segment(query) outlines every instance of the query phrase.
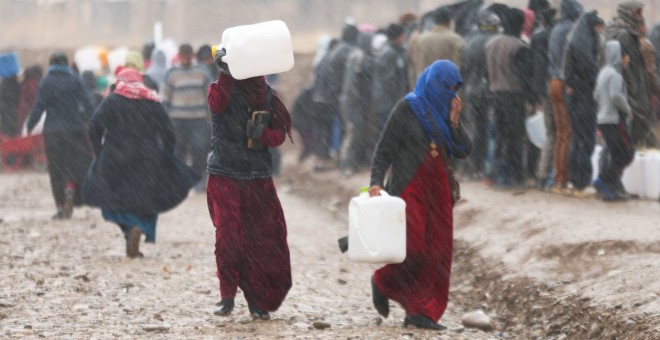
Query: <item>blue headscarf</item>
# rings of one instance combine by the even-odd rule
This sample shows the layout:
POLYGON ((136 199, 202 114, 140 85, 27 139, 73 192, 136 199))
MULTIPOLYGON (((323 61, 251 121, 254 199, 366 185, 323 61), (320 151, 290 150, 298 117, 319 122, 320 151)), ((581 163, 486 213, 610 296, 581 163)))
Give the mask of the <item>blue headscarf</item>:
POLYGON ((444 145, 447 149, 448 154, 453 149, 461 149, 465 146, 457 146, 452 138, 449 113, 452 99, 456 96, 456 92, 450 88, 456 85, 456 91, 462 86, 462 79, 458 67, 452 62, 448 60, 437 60, 423 71, 418 79, 414 90, 405 96, 410 104, 427 136, 438 145, 444 145), (439 129, 440 137, 435 131, 439 129), (429 115, 434 121, 433 123, 429 119, 429 115), (437 129, 433 127, 434 123, 437 127, 437 129), (425 113, 428 111, 430 115, 425 113))

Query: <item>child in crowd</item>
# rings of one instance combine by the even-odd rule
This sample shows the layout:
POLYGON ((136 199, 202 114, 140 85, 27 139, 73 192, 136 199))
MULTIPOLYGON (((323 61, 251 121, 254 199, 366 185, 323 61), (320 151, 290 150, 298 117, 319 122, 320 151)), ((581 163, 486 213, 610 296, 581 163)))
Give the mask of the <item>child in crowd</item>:
POLYGON ((605 140, 610 160, 604 163, 594 184, 600 198, 606 201, 618 201, 627 199, 628 197, 621 183, 621 176, 623 171, 632 161, 634 154, 634 147, 631 142, 627 124, 632 114, 631 108, 628 102, 626 86, 621 73, 625 69, 627 69, 630 62, 630 58, 627 51, 623 51, 619 41, 609 41, 606 46, 606 65, 599 73, 596 87, 594 91, 594 97, 598 105, 597 122, 600 130, 605 140))

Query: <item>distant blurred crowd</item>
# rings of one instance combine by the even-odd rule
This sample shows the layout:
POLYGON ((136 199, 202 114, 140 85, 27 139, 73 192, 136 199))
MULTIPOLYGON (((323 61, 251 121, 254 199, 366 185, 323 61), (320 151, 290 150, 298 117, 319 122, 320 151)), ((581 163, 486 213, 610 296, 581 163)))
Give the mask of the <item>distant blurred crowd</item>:
MULTIPOLYGON (((369 166, 374 146, 392 108, 412 89, 420 73, 435 60, 448 59, 460 66, 464 83, 461 93, 465 107, 462 121, 474 143, 473 156, 456 164, 463 177, 484 181, 498 188, 513 189, 532 185, 561 194, 582 196, 592 183, 592 155, 597 139, 606 146, 601 156, 602 183, 598 182, 597 191, 606 190, 608 201, 628 198, 620 179, 622 171, 632 160, 635 147, 658 147, 656 131, 658 123, 660 90, 659 72, 660 25, 649 31, 644 21, 643 4, 636 0, 625 0, 618 5, 615 17, 607 23, 594 11, 585 11, 578 0, 562 0, 559 9, 553 8, 548 0, 531 0, 526 8, 520 9, 501 4, 484 5, 480 0, 470 0, 440 7, 421 15, 403 13, 396 22, 383 27, 367 24, 346 23, 339 38, 321 37, 315 58, 313 81, 299 92, 292 108, 294 128, 298 130, 302 141, 301 161, 313 155, 315 171, 339 168, 346 177, 369 166), (616 99, 614 107, 597 98, 597 79, 608 64, 623 76, 624 86, 616 90, 626 102, 616 99), (525 124, 535 116, 544 123, 546 134, 540 143, 531 143, 525 124), (606 41, 619 41, 622 56, 608 61, 606 41)), ((175 127, 177 138, 176 152, 203 176, 210 137, 209 114, 206 97, 209 84, 217 79, 219 73, 209 45, 201 46, 195 53, 189 44, 179 46, 178 54, 171 56, 149 43, 140 52, 128 52, 124 65, 112 70, 79 72, 76 63, 71 64, 71 72, 79 78, 96 107, 112 89, 113 78, 124 66, 143 73, 145 85, 157 91, 175 127)), ((0 133, 6 139, 20 134, 35 104, 43 71, 40 66, 30 66, 22 74, 3 78, 0 84, 0 133)), ((275 162, 279 164, 279 153, 274 149, 275 162)), ((268 82, 275 86, 276 78, 270 76, 268 82)), ((611 97, 614 90, 601 91, 611 97)))
POLYGON ((466 1, 440 7, 423 15, 419 20, 413 13, 402 14, 397 22, 381 27, 365 24, 346 23, 339 38, 321 38, 314 62, 314 80, 299 93, 292 110, 294 125, 302 137, 303 145, 300 161, 314 155, 316 172, 339 167, 346 177, 368 166, 380 132, 392 108, 412 89, 420 73, 435 60, 448 59, 460 66, 464 83, 461 93, 465 106, 462 121, 473 141, 474 147, 471 158, 456 165, 463 177, 483 181, 497 188, 512 189, 533 186, 561 194, 580 196, 590 195, 584 190, 593 184, 602 199, 613 201, 629 198, 621 182, 621 172, 631 162, 635 147, 657 147, 658 100, 660 93, 656 48, 660 48, 660 26, 654 27, 648 36, 643 14, 643 3, 636 0, 622 1, 617 8, 616 16, 607 24, 595 11, 585 11, 578 0, 562 0, 558 10, 546 0, 530 0, 527 8, 515 8, 502 4, 485 5, 482 1, 466 1), (544 123, 546 134, 534 145, 528 135, 526 123, 535 116, 544 123), (605 147, 601 157, 601 172, 596 182, 592 183, 592 155, 598 138, 605 147), (622 87, 614 88, 608 76, 598 90, 597 78, 609 66, 623 77, 622 87), (607 41, 618 41, 618 55, 607 56, 607 41))

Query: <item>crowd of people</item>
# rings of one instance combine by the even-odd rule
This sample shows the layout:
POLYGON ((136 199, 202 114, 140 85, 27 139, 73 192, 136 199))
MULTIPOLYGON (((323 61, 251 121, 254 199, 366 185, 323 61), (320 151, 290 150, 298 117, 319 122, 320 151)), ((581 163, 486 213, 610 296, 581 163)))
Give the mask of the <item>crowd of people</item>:
POLYGON ((75 62, 71 63, 65 53, 57 52, 50 56, 48 69, 44 78, 42 68, 38 65, 27 67, 21 84, 16 76, 2 79, 2 139, 17 138, 24 134, 30 134, 43 119, 42 130, 52 193, 56 208, 54 219, 68 219, 72 217, 74 207, 83 204, 100 207, 105 219, 117 223, 126 236, 128 257, 140 257, 139 240, 144 234, 147 242, 155 242, 157 214, 175 206, 186 197, 191 186, 198 192, 206 192, 206 157, 211 144, 210 113, 207 102, 207 90, 212 81, 218 78, 220 71, 215 62, 210 45, 202 45, 195 54, 190 44, 182 44, 172 60, 168 60, 164 51, 146 43, 142 52, 131 51, 126 54, 124 64, 111 71, 106 67, 101 72, 89 70, 80 71, 75 62))
POLYGON ((265 320, 282 304, 292 284, 286 222, 272 177, 278 173, 275 148, 291 138, 291 128, 298 130, 302 143, 300 161, 314 155, 316 172, 339 167, 344 177, 371 166, 369 196, 379 196, 384 189, 406 201, 406 258, 402 263, 385 265, 374 273, 371 284, 374 308, 384 317, 389 316, 389 299, 397 302, 406 310, 404 325, 441 330, 438 322, 447 307, 453 246, 453 206, 461 196, 454 169, 465 178, 484 180, 498 189, 519 189, 532 183, 557 193, 582 196, 592 184, 602 199, 613 202, 629 198, 621 183, 622 170, 631 162, 636 147, 658 147, 654 129, 660 84, 653 40, 659 37, 660 27, 647 39, 642 4, 636 0, 626 0, 617 6, 617 16, 608 24, 594 11, 585 12, 578 0, 562 0, 558 15, 547 0, 531 0, 527 9, 498 4, 475 8, 475 23, 466 31, 456 29, 457 7, 444 6, 423 15, 419 21, 409 12, 380 30, 370 25, 345 24, 340 39, 329 39, 315 59, 313 82, 298 94, 290 114, 266 76, 235 80, 221 50, 214 56, 210 45, 200 47, 196 55, 189 44, 180 45, 174 67, 163 52, 149 44, 142 53, 128 52, 124 65, 112 70, 115 81, 107 90, 89 70, 80 74, 64 53, 51 54, 47 74, 40 82, 41 69, 30 68, 22 85, 15 76, 2 81, 2 132, 15 137, 23 125, 30 134, 46 111, 43 132, 57 220, 71 218, 73 206, 84 203, 101 209, 103 218, 118 225, 124 234, 129 258, 141 257, 139 241, 155 242, 158 214, 179 204, 192 189, 206 192, 209 214, 215 229, 215 254, 221 299, 213 314, 225 317, 233 312, 238 288, 242 290, 252 317, 265 320), (548 134, 542 149, 532 144, 526 134, 525 120, 535 112, 543 112, 548 134), (598 133, 607 144, 597 181, 592 182, 591 158, 598 133))
POLYGON ((654 131, 657 127, 659 84, 656 48, 660 48, 660 26, 656 26, 648 37, 641 2, 633 0, 620 2, 614 19, 607 23, 595 10, 585 11, 578 0, 562 0, 558 10, 545 0, 531 0, 527 8, 521 9, 499 4, 485 5, 476 9, 472 29, 458 35, 456 11, 450 6, 444 6, 425 14, 418 23, 410 12, 402 16, 398 21, 380 29, 365 25, 346 24, 339 39, 330 39, 316 60, 313 82, 299 93, 292 110, 294 126, 301 134, 304 146, 299 158, 315 157, 315 170, 320 171, 338 167, 346 177, 369 165, 370 157, 388 114, 400 99, 413 88, 419 74, 435 60, 447 58, 459 66, 465 82, 461 92, 466 110, 464 124, 474 142, 473 155, 465 161, 454 161, 458 171, 463 179, 482 180, 496 188, 517 189, 533 186, 559 194, 582 197, 593 195, 588 188, 593 185, 599 197, 607 201, 619 201, 631 198, 621 184, 621 174, 634 155, 634 147, 654 148, 659 145, 654 131), (596 84, 600 73, 610 65, 606 57, 606 41, 617 40, 621 44, 622 60, 631 59, 626 66, 617 61, 613 67, 625 80, 617 95, 596 84), (526 119, 539 112, 543 114, 547 135, 541 148, 531 143, 526 131, 526 119), (592 157, 597 140, 603 145, 598 181, 592 182, 592 157), (631 109, 619 101, 624 97, 631 109), (605 111, 620 113, 610 117, 605 111))

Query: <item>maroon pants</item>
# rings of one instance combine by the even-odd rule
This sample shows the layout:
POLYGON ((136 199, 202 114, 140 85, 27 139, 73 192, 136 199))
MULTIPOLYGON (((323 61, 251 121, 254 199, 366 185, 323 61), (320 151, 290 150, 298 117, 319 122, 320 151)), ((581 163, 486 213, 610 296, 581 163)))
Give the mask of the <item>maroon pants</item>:
POLYGON ((222 298, 234 298, 239 286, 248 304, 271 312, 279 308, 292 284, 286 225, 282 209, 272 179, 238 180, 220 176, 209 175, 207 194, 209 212, 216 230, 215 254, 222 298))
POLYGON ((387 265, 375 272, 374 279, 379 290, 387 297, 401 304, 407 315, 421 314, 437 322, 447 308, 453 248, 453 219, 450 187, 441 157, 434 157, 428 152, 426 158, 418 169, 414 177, 401 194, 401 198, 406 202, 407 246, 407 255, 404 263, 387 265))

